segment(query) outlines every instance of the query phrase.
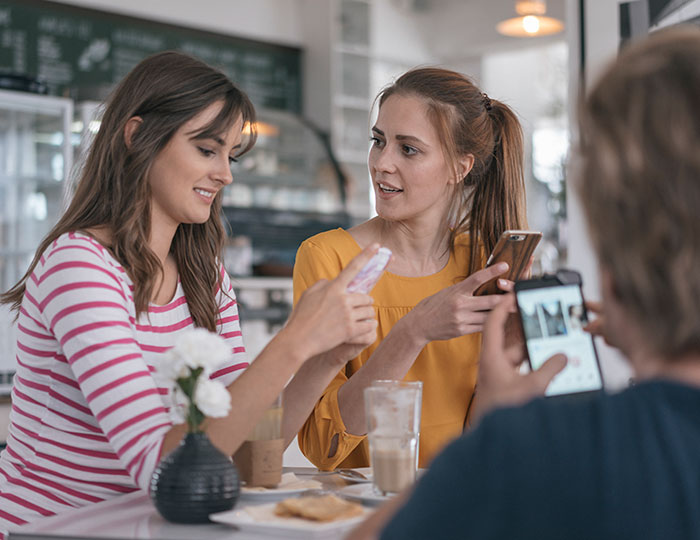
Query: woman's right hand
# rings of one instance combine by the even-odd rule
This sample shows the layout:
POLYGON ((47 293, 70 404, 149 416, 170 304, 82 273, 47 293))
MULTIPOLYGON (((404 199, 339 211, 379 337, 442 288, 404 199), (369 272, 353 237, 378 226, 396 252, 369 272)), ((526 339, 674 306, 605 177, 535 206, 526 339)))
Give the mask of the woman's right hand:
POLYGON ((286 325, 289 334, 303 340, 309 357, 328 351, 342 344, 357 344, 366 343, 371 335, 375 335, 377 326, 372 296, 364 294, 346 292, 347 286, 359 271, 379 249, 379 245, 375 244, 366 248, 347 265, 336 278, 330 281, 321 279, 303 293, 292 313, 286 325))
MULTIPOLYGON (((404 319, 408 318, 411 324, 411 331, 419 334, 425 342, 450 339, 472 333, 481 332, 488 313, 502 300, 502 295, 494 295, 474 296, 474 291, 484 283, 504 273, 509 269, 507 263, 499 263, 493 266, 477 271, 459 283, 444 289, 422 300, 404 319)), ((504 284, 498 283, 503 288, 507 288, 508 282, 503 279, 504 284)))

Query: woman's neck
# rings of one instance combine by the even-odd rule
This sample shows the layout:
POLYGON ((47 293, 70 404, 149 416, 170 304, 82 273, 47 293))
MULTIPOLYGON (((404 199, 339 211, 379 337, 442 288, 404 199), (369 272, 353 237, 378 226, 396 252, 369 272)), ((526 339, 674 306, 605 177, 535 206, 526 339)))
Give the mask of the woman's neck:
POLYGON ((166 232, 164 231, 156 231, 155 229, 150 232, 149 247, 158 258, 162 265, 164 265, 170 252, 175 233, 175 230, 166 232))
POLYGON ((447 226, 439 226, 409 222, 394 222, 376 218, 378 222, 378 241, 393 251, 394 256, 389 268, 394 273, 407 276, 421 276, 433 274, 442 269, 448 262, 451 250, 449 242, 450 232, 447 226))
POLYGON ((162 265, 165 265, 171 250, 173 240, 179 224, 174 222, 154 209, 151 214, 151 223, 150 230, 149 247, 158 258, 162 265))

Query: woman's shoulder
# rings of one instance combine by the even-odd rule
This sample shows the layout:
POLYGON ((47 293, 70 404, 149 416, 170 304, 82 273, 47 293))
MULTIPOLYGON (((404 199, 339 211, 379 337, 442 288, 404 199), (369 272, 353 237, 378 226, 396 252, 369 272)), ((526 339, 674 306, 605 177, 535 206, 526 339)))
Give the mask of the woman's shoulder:
POLYGON ((61 234, 49 245, 42 254, 40 261, 42 267, 55 265, 71 261, 95 264, 120 274, 125 273, 123 268, 113 256, 110 251, 93 237, 80 231, 72 231, 61 234))
POLYGON ((342 228, 339 228, 319 233, 305 240, 302 244, 302 248, 311 249, 315 251, 321 251, 326 253, 333 252, 340 254, 350 254, 353 256, 360 251, 360 247, 348 231, 342 228))

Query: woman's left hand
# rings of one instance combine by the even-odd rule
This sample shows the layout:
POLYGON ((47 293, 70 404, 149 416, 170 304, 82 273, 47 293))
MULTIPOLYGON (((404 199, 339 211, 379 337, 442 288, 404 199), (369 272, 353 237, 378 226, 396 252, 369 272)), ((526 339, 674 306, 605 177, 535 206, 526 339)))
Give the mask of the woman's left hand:
MULTIPOLYGON (((515 283, 514 281, 509 280, 501 278, 497 281, 497 285, 499 289, 505 292, 509 292, 513 291, 515 283)), ((518 278, 518 280, 525 280, 531 278, 531 272, 534 261, 534 256, 532 256, 529 261, 527 265, 521 274, 518 278)))

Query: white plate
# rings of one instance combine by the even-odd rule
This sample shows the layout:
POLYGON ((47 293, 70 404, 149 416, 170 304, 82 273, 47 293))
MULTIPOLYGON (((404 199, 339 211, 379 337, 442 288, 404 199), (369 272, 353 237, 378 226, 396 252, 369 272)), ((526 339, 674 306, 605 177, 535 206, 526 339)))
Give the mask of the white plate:
POLYGON ((371 511, 365 508, 363 515, 347 519, 330 522, 317 522, 291 517, 281 517, 273 515, 276 503, 254 506, 257 520, 243 508, 209 515, 212 521, 233 525, 243 532, 262 533, 278 538, 338 538, 341 534, 346 532, 366 518, 371 511), (259 518, 264 515, 264 521, 259 518))
POLYGON ((353 485, 347 486, 339 490, 338 493, 346 498, 370 504, 377 504, 391 499, 394 496, 390 495, 384 496, 375 492, 372 483, 360 483, 353 485))
POLYGON ((290 496, 297 495, 312 490, 317 490, 322 488, 322 483, 316 480, 305 478, 301 478, 292 472, 287 472, 282 475, 279 486, 275 488, 252 488, 244 486, 241 487, 241 496, 243 500, 268 501, 280 500, 290 496))
POLYGON ((372 467, 362 467, 351 469, 363 475, 367 478, 366 479, 362 479, 356 476, 349 474, 343 470, 338 470, 337 472, 340 477, 347 481, 355 483, 371 483, 373 478, 372 467))
POLYGON ((311 487, 295 488, 283 488, 267 489, 264 491, 260 491, 242 486, 240 491, 242 500, 269 501, 280 500, 291 496, 298 495, 305 492, 316 489, 320 489, 320 487, 316 488, 311 487))

